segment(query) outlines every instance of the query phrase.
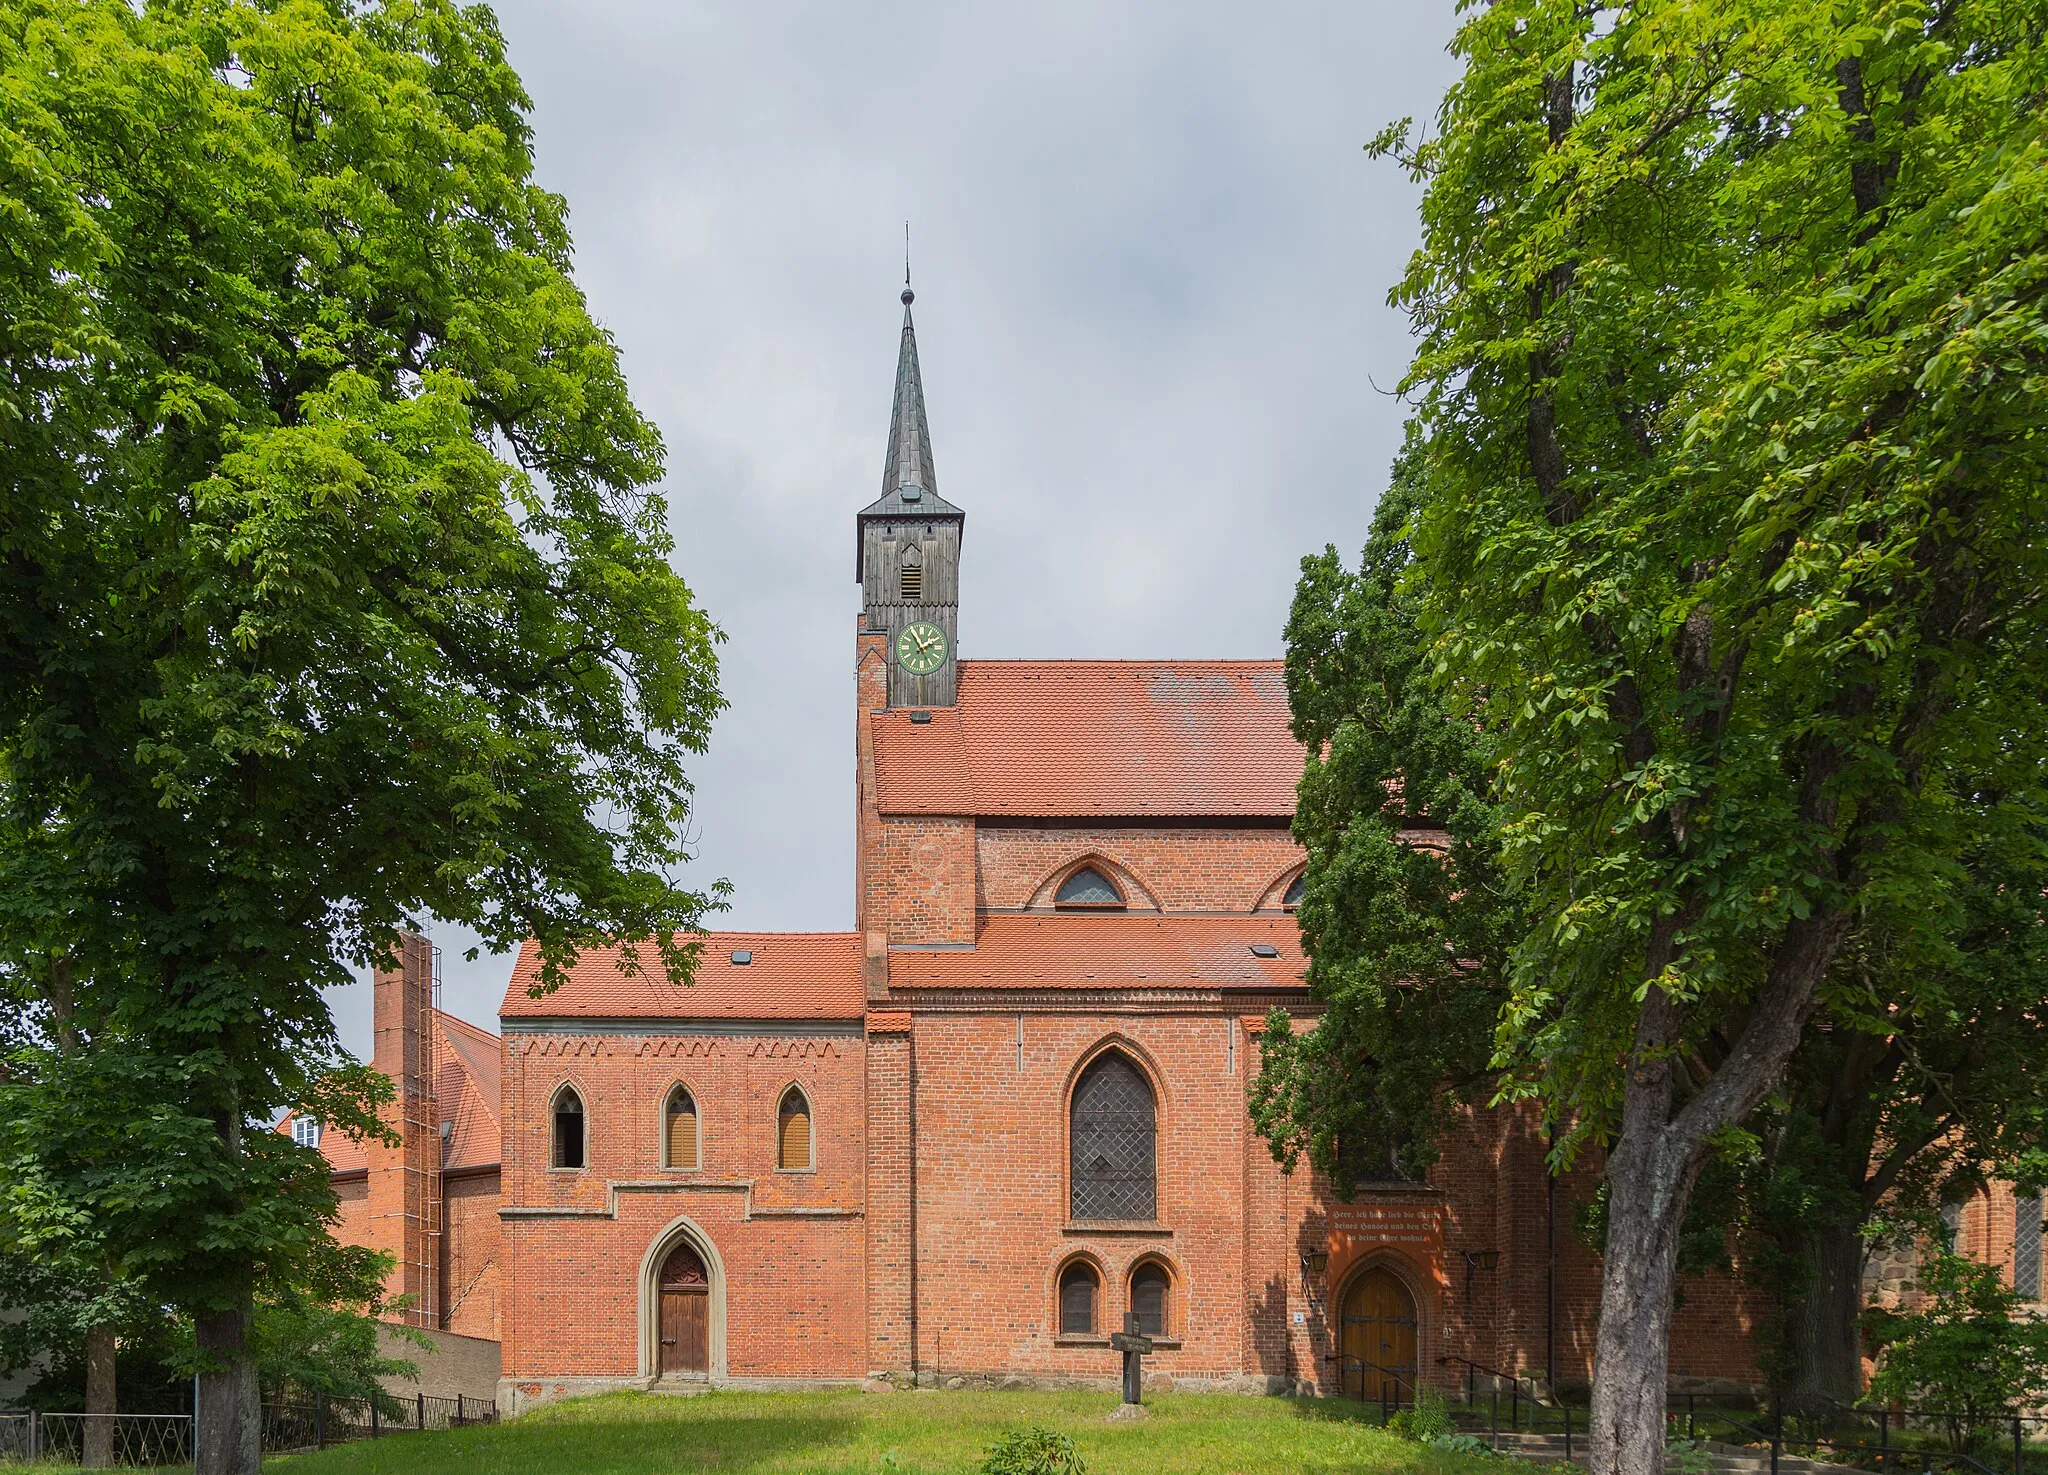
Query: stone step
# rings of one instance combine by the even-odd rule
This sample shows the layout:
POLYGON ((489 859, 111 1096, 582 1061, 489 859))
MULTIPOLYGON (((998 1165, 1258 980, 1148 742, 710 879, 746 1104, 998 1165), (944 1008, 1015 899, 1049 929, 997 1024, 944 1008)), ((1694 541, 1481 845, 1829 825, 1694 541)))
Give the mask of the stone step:
MULTIPOLYGON (((1689 1457, 1667 1453, 1663 1468, 1670 1475, 1688 1469, 1704 1469, 1715 1475, 1769 1475, 1771 1464, 1768 1448, 1703 1441, 1698 1451, 1689 1457)), ((1565 1438, 1562 1432, 1502 1432, 1495 1438, 1479 1432, 1478 1437, 1500 1449, 1516 1453, 1532 1461, 1562 1463, 1565 1459, 1565 1438)), ((1780 1453, 1777 1475, 1868 1475, 1846 1466, 1780 1453)), ((1570 1462, 1580 1467, 1588 1464, 1583 1436, 1574 1431, 1570 1462)))

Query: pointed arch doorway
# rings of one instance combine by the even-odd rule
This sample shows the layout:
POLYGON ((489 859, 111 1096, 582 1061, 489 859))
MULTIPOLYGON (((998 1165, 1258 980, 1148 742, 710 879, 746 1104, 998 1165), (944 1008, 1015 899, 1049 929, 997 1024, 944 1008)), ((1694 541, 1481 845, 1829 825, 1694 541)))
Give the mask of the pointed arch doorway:
POLYGON ((659 1334, 657 1376, 663 1378, 707 1377, 710 1370, 710 1275, 702 1257, 687 1239, 679 1240, 660 1266, 657 1285, 659 1334))
POLYGON ((1400 1402, 1413 1399, 1419 1364, 1419 1323, 1415 1299, 1406 1284, 1390 1270, 1383 1266, 1370 1268, 1353 1279, 1345 1294, 1341 1316, 1340 1352, 1345 1395, 1369 1401, 1400 1402))

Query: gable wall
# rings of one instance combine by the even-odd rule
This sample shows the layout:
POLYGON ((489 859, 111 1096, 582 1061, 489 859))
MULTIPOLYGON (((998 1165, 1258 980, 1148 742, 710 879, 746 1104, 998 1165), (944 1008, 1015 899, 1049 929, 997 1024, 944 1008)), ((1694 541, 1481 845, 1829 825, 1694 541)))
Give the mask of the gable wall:
MULTIPOLYGON (((1285 828, 1028 826, 983 824, 975 832, 978 906, 1000 911, 1050 903, 1050 895, 1038 896, 1050 876, 1084 856, 1096 853, 1125 870, 1164 911, 1251 911, 1279 877, 1306 859, 1303 851, 1285 828)), ((1127 898, 1134 909, 1148 905, 1141 896, 1127 898)))

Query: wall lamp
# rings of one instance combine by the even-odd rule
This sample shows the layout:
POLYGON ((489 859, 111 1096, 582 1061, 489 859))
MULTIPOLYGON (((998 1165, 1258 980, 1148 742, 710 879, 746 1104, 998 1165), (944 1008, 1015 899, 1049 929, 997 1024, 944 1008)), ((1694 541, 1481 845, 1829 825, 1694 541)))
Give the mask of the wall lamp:
POLYGON ((1501 1253, 1496 1249, 1488 1248, 1476 1250, 1467 1250, 1463 1252, 1466 1270, 1465 1282, 1466 1300, 1470 1304, 1474 1272, 1480 1270, 1491 1272, 1497 1268, 1501 1253))
POLYGON ((1326 1250, 1316 1250, 1302 1253, 1299 1260, 1303 1293, 1311 1307, 1321 1307, 1322 1301, 1314 1283, 1326 1274, 1330 1257, 1326 1250))

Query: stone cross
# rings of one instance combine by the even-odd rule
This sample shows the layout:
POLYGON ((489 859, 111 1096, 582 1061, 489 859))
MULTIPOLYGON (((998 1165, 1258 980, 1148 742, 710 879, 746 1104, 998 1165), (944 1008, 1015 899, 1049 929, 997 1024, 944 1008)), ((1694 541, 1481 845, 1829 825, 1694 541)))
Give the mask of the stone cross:
POLYGON ((1122 1402, 1127 1405, 1138 1405, 1141 1401, 1142 1374, 1141 1358, 1153 1352, 1153 1340, 1140 1332, 1138 1313, 1126 1312, 1124 1330, 1111 1336, 1111 1346, 1123 1354, 1123 1383, 1122 1402))

